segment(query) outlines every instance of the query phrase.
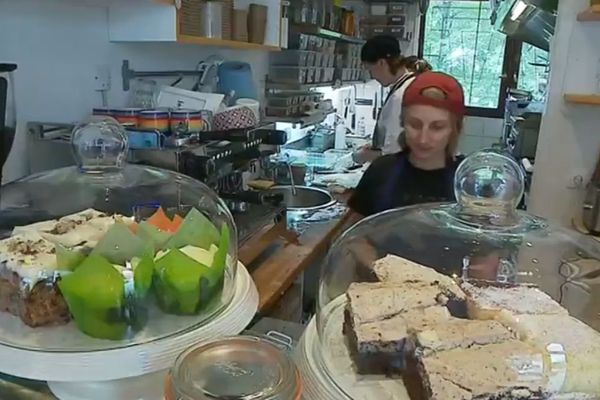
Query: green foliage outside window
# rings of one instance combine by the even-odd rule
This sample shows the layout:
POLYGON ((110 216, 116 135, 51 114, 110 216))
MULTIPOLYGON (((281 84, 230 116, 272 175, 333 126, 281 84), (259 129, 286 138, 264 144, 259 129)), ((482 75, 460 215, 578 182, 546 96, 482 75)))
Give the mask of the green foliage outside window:
MULTIPOLYGON (((471 107, 491 108, 495 109, 499 107, 501 80, 506 44, 506 36, 495 29, 490 22, 489 1, 432 0, 426 17, 423 57, 431 63, 435 70, 443 71, 457 78, 464 87, 467 105, 471 107)), ((547 69, 531 66, 530 63, 543 63, 547 58, 547 53, 524 43, 520 72, 519 88, 532 91, 538 98, 543 96, 543 90, 547 77, 547 69)))

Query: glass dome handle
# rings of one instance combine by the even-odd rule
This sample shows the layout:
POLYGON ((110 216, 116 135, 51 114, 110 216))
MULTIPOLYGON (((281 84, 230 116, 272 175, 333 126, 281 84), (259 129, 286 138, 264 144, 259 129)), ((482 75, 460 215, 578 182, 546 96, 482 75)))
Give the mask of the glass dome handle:
POLYGON ((102 173, 121 170, 124 166, 128 152, 128 142, 126 132, 122 126, 112 119, 99 119, 77 126, 72 133, 71 143, 76 163, 81 171, 87 173, 102 173))
POLYGON ((457 201, 456 212, 461 219, 484 225, 511 225, 517 222, 518 218, 516 211, 524 192, 524 172, 517 162, 510 157, 493 150, 485 150, 469 155, 459 166, 454 177, 454 191, 457 201))

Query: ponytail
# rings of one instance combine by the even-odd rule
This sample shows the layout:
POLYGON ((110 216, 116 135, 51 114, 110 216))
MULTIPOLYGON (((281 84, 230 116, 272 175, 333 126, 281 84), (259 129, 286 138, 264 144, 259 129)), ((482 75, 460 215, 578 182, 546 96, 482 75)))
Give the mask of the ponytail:
POLYGON ((410 56, 404 58, 404 67, 408 69, 409 71, 414 73, 418 75, 424 72, 431 71, 432 67, 426 60, 418 58, 417 56, 410 56))

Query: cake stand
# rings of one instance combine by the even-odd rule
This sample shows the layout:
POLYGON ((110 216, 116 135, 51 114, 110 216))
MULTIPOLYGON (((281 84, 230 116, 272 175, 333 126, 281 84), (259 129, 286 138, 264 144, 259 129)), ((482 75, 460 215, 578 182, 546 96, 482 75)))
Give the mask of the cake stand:
POLYGON ((411 400, 402 378, 389 378, 379 375, 359 375, 355 372, 352 359, 344 336, 342 332, 345 295, 341 295, 322 309, 324 320, 324 335, 322 344, 318 334, 316 318, 313 317, 306 329, 295 351, 295 360, 305 382, 304 387, 304 400, 411 400), (325 346, 329 349, 325 353, 321 346, 325 346))
MULTIPOLYGON (((129 400, 133 399, 162 400, 163 385, 165 373, 172 365, 176 357, 186 348, 201 341, 219 337, 239 334, 250 323, 258 308, 258 293, 250 274, 240 262, 232 285, 234 292, 231 302, 219 312, 208 320, 179 331, 171 335, 142 341, 138 344, 88 351, 49 351, 42 348, 30 349, 12 346, 0 343, 0 371, 7 374, 29 379, 47 381, 53 393, 61 400, 129 400)), ((164 314, 157 323, 169 324, 181 318, 187 318, 164 314)), ((17 318, 2 313, 1 318, 17 318)), ((0 320, 0 327, 6 322, 0 320)), ((58 326, 46 329, 60 329, 58 326)))

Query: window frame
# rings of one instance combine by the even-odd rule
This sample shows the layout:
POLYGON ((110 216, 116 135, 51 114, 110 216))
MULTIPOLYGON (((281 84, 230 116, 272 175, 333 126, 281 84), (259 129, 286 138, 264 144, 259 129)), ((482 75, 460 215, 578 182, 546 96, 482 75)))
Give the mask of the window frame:
MULTIPOLYGON (((512 88, 517 88, 518 79, 520 70, 521 54, 523 42, 507 36, 506 38, 504 51, 502 72, 499 78, 501 80, 498 107, 494 108, 478 107, 466 107, 466 116, 492 118, 504 118, 505 103, 508 96, 508 90, 512 88)), ((422 59, 424 50, 426 22, 427 13, 423 13, 420 18, 418 45, 418 56, 422 59)), ((483 2, 488 0, 455 0, 460 1, 483 2)))

